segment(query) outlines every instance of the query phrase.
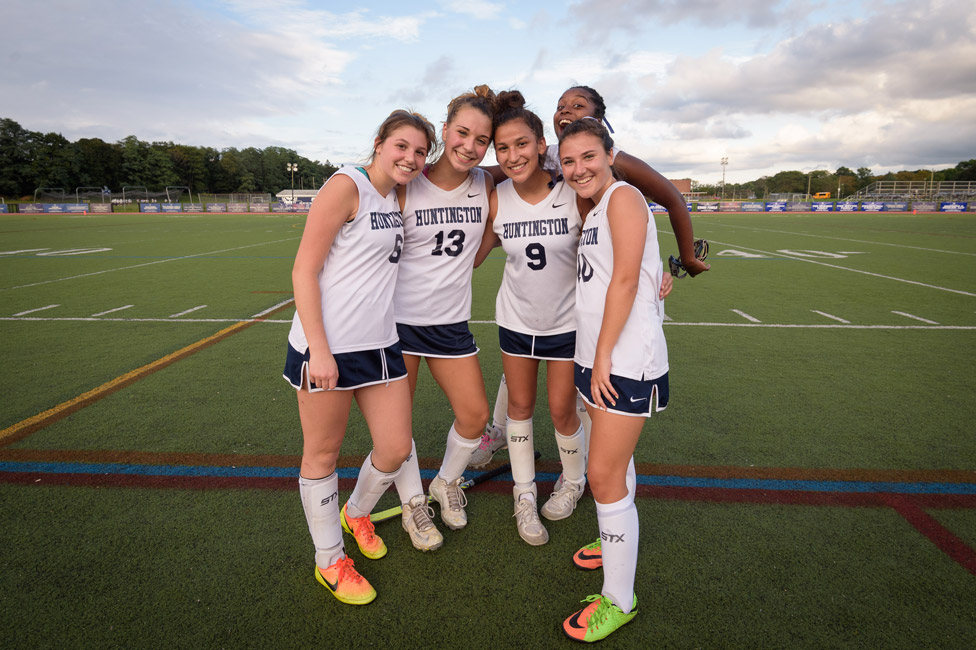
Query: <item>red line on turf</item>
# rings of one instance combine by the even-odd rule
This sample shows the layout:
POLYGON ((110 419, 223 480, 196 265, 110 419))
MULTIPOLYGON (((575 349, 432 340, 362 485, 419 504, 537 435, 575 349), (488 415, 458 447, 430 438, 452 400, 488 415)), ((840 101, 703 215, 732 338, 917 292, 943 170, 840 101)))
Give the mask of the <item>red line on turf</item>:
POLYGON ((885 501, 909 523, 917 530, 931 541, 941 550, 976 577, 976 551, 926 512, 911 498, 905 495, 885 495, 885 501))

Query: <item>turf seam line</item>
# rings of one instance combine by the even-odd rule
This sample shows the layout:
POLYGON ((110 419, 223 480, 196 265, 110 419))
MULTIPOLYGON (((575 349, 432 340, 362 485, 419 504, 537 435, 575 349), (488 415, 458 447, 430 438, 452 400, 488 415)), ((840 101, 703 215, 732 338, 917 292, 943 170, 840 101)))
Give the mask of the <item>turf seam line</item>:
MULTIPOLYGON (((134 370, 119 376, 93 389, 0 431, 0 446, 22 439, 79 410, 157 371, 212 345, 261 321, 258 317, 238 322, 192 344, 134 370)), ((260 312, 259 316, 286 308, 294 299, 289 299, 267 310, 260 312)))

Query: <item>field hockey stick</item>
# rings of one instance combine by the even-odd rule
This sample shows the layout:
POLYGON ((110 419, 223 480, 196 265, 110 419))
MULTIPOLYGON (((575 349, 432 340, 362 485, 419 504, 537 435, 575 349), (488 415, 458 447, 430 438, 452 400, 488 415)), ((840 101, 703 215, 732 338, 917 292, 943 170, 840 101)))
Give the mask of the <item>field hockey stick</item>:
MULTIPOLYGON (((674 277, 681 278, 688 274, 679 256, 677 259, 673 255, 669 257, 669 268, 670 272, 674 277)), ((698 239, 694 241, 694 250, 695 258, 703 262, 707 258, 708 252, 708 242, 704 239, 698 239)))
MULTIPOLYGON (((507 462, 495 468, 479 474, 460 483, 460 487, 465 490, 502 475, 511 471, 511 462, 507 462)), ((370 521, 375 524, 392 518, 402 514, 402 505, 398 505, 385 510, 370 514, 370 521)), ((534 457, 536 459, 540 458, 542 452, 536 451, 534 457)), ((428 505, 434 501, 433 496, 428 496, 428 505)))

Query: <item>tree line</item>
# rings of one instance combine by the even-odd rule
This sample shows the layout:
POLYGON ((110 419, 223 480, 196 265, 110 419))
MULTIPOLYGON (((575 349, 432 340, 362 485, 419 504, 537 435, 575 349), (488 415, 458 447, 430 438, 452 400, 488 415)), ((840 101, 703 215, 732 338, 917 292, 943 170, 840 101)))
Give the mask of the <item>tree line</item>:
MULTIPOLYGON (((869 167, 861 167, 854 171, 842 165, 833 173, 827 170, 814 170, 810 172, 785 171, 744 183, 725 183, 724 198, 763 198, 779 193, 800 194, 830 192, 831 197, 836 198, 851 195, 877 181, 976 181, 976 159, 961 162, 954 167, 938 171, 924 170, 891 172, 880 175, 873 175, 869 167)), ((703 184, 692 182, 692 191, 717 196, 723 196, 722 184, 703 184)))
MULTIPOLYGON (((166 142, 145 142, 131 135, 116 143, 108 143, 96 138, 83 138, 72 143, 59 134, 28 131, 11 119, 0 118, 0 196, 13 199, 32 198, 37 187, 62 188, 69 194, 79 187, 104 187, 116 192, 126 185, 143 186, 150 191, 162 191, 169 186, 188 187, 194 193, 228 193, 265 192, 273 194, 291 187, 292 177, 285 165, 296 162, 295 187, 315 189, 337 169, 329 162, 310 161, 290 149, 278 147, 235 149, 191 146, 166 142)), ((717 184, 692 183, 692 191, 727 198, 764 198, 775 193, 800 194, 830 192, 832 197, 848 196, 878 180, 922 181, 976 181, 976 158, 941 171, 920 170, 895 172, 876 176, 865 166, 855 171, 843 166, 832 173, 826 170, 815 170, 811 172, 785 171, 744 183, 717 184)))
POLYGON ((275 193, 292 187, 292 174, 285 168, 290 162, 299 165, 294 177, 295 188, 318 188, 338 168, 328 162, 311 161, 297 154, 294 150, 278 147, 235 149, 191 146, 166 142, 145 142, 132 135, 112 144, 97 138, 84 138, 71 142, 58 133, 44 133, 27 130, 11 119, 0 118, 0 195, 12 199, 32 198, 37 188, 62 188, 69 194, 79 187, 107 187, 115 193, 125 186, 143 186, 154 193, 171 186, 188 187, 194 193, 275 193))

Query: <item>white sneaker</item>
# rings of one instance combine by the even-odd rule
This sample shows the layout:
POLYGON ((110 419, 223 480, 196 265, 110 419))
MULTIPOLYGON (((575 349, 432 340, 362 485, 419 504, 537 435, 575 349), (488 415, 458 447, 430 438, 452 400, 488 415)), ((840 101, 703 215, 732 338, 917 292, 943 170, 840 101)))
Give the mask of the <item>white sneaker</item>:
POLYGON ((549 538, 548 532, 539 518, 536 501, 537 489, 535 483, 530 490, 521 491, 516 486, 513 491, 515 500, 514 517, 516 518, 518 531, 521 538, 530 545, 539 546, 546 544, 549 538))
POLYGON ((460 486, 462 476, 449 483, 437 475, 431 483, 429 489, 431 497, 440 504, 441 512, 441 518, 448 527, 455 530, 463 528, 467 525, 467 518, 464 508, 467 504, 466 497, 460 486))
POLYGON ((468 468, 479 469, 487 465, 492 459, 495 452, 508 447, 507 437, 502 430, 494 425, 489 425, 482 437, 479 447, 473 452, 468 464, 468 468))
POLYGON ((415 548, 422 551, 430 551, 441 547, 443 543, 443 537, 432 521, 433 509, 429 506, 425 495, 420 494, 411 498, 409 503, 402 505, 402 527, 408 533, 415 548))
POLYGON ((554 521, 564 519, 570 516, 573 512, 584 491, 584 483, 575 483, 565 479, 561 473, 555 484, 553 493, 541 509, 542 516, 549 520, 554 521))

